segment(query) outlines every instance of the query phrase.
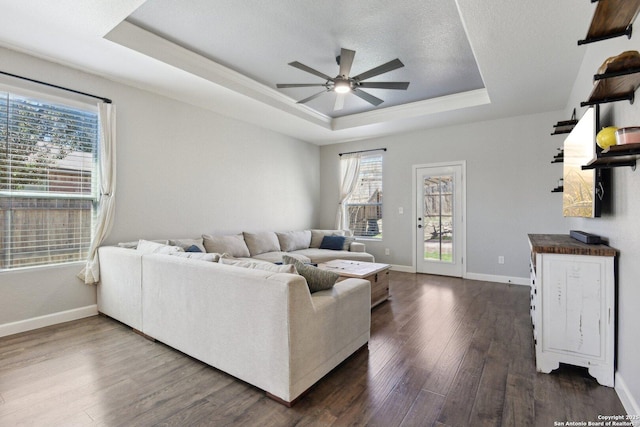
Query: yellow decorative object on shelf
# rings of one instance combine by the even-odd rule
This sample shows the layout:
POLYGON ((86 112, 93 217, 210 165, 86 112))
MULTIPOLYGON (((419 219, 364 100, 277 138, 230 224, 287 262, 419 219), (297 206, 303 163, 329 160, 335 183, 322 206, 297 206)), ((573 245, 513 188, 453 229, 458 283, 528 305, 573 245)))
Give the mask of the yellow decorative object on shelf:
POLYGON ((604 128, 597 133, 596 138, 596 142, 599 147, 603 149, 606 149, 613 145, 616 145, 616 135, 615 133, 618 128, 613 126, 609 126, 604 128))

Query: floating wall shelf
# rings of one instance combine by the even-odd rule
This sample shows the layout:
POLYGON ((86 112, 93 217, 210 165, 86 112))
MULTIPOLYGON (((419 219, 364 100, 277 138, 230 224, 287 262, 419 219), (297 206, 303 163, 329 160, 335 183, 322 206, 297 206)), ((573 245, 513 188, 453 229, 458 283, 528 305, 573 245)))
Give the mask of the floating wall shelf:
POLYGON ((552 161, 550 162, 553 163, 563 163, 564 161, 564 150, 560 150, 560 152, 554 156, 552 161))
POLYGON ((640 143, 633 144, 615 145, 603 150, 598 157, 593 159, 586 165, 582 166, 582 169, 590 169, 609 168, 625 166, 630 166, 634 171, 636 167, 636 161, 640 156, 640 143))
POLYGON ((576 118, 576 111, 574 107, 573 113, 570 120, 558 121, 556 125, 554 125, 554 132, 550 134, 552 135, 565 134, 570 133, 575 126, 578 122, 576 118))
POLYGON ((640 67, 633 67, 627 69, 598 74, 594 75, 595 84, 587 102, 581 102, 581 107, 592 105, 627 100, 633 105, 635 92, 640 85, 640 67))
POLYGON ((632 24, 640 10, 640 0, 592 0, 592 2, 598 2, 593 18, 585 39, 578 41, 578 45, 581 45, 617 37, 624 36, 631 38, 632 32, 632 24))

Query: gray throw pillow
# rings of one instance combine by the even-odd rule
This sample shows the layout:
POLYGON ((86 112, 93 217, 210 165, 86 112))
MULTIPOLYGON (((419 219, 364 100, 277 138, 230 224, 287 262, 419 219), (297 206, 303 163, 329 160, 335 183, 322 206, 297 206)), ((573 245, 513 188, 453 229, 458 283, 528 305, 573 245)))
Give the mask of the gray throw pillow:
POLYGON ((300 231, 278 232, 276 233, 280 244, 281 251, 288 252, 309 248, 311 239, 311 230, 304 230, 300 231))
POLYGON ((238 234, 236 235, 215 236, 209 235, 203 235, 204 245, 208 253, 227 253, 234 257, 238 258, 251 256, 242 234, 238 234))
POLYGON ((244 240, 248 248, 251 255, 252 256, 270 252, 280 252, 280 244, 277 236, 275 232, 265 231, 267 232, 243 232, 244 240))
POLYGON ((287 255, 283 255, 283 264, 290 264, 294 265, 299 274, 305 278, 310 291, 312 293, 332 288, 338 280, 339 276, 338 274, 330 271, 324 270, 308 265, 302 263, 296 259, 287 255))

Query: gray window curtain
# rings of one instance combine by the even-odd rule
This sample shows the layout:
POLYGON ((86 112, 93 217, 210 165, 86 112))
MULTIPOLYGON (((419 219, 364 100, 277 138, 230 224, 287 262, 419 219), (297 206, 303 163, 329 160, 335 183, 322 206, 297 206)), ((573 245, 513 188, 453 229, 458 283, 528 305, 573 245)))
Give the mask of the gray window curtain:
POLYGON ((116 110, 115 105, 108 103, 98 103, 100 128, 100 154, 98 167, 100 190, 97 212, 96 226, 85 266, 78 276, 86 284, 95 284, 99 282, 100 274, 98 256, 98 248, 110 231, 113 223, 114 216, 116 181, 116 110))
POLYGON ((343 230, 349 230, 349 222, 348 213, 346 209, 345 202, 354 191, 357 183, 360 169, 361 153, 353 153, 351 154, 342 154, 340 162, 341 175, 340 194, 336 219, 336 229, 343 230))

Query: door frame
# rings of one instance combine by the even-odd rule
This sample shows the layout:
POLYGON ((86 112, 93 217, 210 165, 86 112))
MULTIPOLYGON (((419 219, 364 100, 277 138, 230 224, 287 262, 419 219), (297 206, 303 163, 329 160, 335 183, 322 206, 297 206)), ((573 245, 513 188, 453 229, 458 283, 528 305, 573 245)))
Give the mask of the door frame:
POLYGON ((462 278, 467 278, 467 267, 466 244, 467 230, 466 226, 467 222, 466 218, 467 214, 466 209, 466 161, 457 161, 421 164, 412 166, 412 255, 412 269, 415 274, 417 271, 417 224, 417 188, 418 170, 422 168, 430 168, 458 166, 461 167, 462 174, 461 179, 461 187, 462 192, 461 197, 461 208, 462 212, 461 225, 461 237, 460 250, 462 258, 462 278))

